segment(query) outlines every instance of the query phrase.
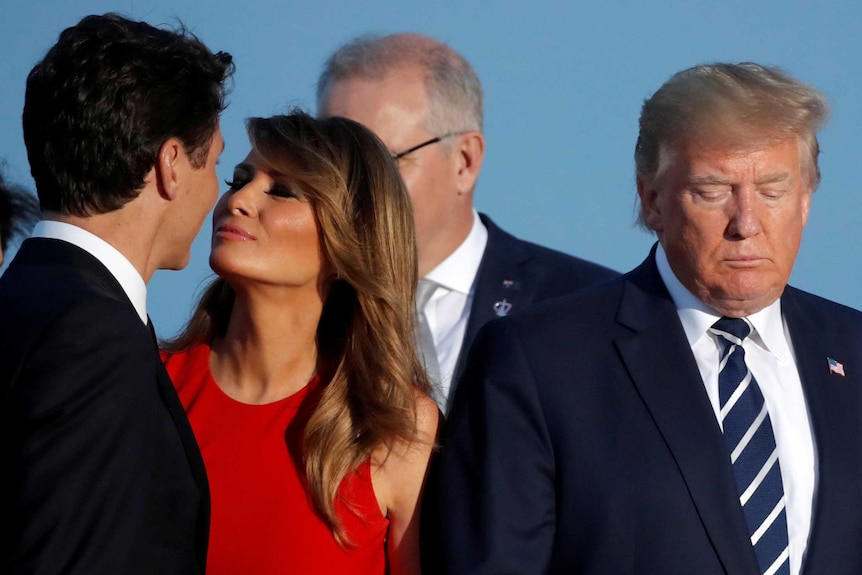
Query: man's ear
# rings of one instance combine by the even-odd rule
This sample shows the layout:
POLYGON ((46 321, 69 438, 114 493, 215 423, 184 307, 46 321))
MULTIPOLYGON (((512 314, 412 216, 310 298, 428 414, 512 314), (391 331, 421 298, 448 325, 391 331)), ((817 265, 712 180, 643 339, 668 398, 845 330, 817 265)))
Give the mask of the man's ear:
POLYGON ((636 181, 638 194, 640 199, 641 207, 641 218, 648 228, 657 233, 663 228, 661 211, 658 200, 658 192, 654 179, 648 181, 638 176, 636 181))
POLYGON ((158 152, 155 167, 155 177, 160 195, 168 200, 174 200, 178 194, 184 165, 188 161, 183 144, 176 138, 170 138, 163 143, 158 152))
POLYGON ((453 150, 456 162, 458 190, 459 194, 466 194, 473 191, 483 162, 485 150, 485 141, 481 132, 475 131, 470 131, 459 136, 456 141, 453 150))

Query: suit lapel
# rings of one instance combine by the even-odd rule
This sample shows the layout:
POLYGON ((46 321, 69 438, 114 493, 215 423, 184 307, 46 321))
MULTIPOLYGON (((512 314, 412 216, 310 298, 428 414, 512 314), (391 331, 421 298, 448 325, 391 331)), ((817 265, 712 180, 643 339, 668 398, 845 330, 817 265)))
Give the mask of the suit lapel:
POLYGON ((639 393, 676 462, 707 533, 726 572, 736 575, 759 573, 744 517, 738 502, 737 490, 725 444, 704 388, 701 377, 674 305, 657 271, 652 252, 644 264, 629 274, 618 313, 618 322, 634 331, 631 335, 618 338, 615 343, 639 393))
POLYGON ((812 517, 811 533, 803 569, 804 573, 829 573, 841 571, 842 546, 850 535, 846 526, 855 522, 849 516, 860 512, 852 502, 859 502, 859 460, 862 447, 860 436, 859 406, 860 402, 859 380, 852 371, 862 366, 846 365, 846 377, 830 373, 828 357, 843 362, 858 356, 858 351, 850 348, 857 342, 841 341, 835 337, 827 319, 811 306, 806 306, 798 290, 788 287, 782 299, 782 311, 790 333, 797 364, 809 412, 818 459, 818 479, 812 517))
POLYGON ((518 273, 519 265, 530 256, 518 242, 513 240, 484 215, 479 215, 488 232, 488 239, 474 283, 473 297, 464 337, 452 379, 453 386, 449 394, 450 407, 454 394, 454 386, 458 381, 464 368, 469 349, 479 329, 490 320, 509 312, 525 308, 532 300, 533 288, 528 279, 518 273))

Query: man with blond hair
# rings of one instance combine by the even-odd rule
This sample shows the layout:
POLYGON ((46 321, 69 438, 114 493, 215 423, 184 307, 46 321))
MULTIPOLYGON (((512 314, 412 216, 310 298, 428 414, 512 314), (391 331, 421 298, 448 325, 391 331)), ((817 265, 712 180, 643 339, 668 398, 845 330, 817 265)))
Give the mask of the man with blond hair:
POLYGON ((825 121, 828 105, 819 92, 776 68, 747 63, 696 66, 673 75, 643 106, 635 158, 641 221, 659 240, 640 267, 609 283, 489 324, 478 337, 442 439, 442 451, 430 473, 423 511, 424 561, 429 572, 447 574, 536 573, 704 575, 807 574, 849 575, 862 573, 862 434, 859 429, 862 401, 862 313, 787 286, 819 177, 817 132, 825 121))
POLYGON ((437 386, 436 400, 445 414, 451 404, 454 385, 463 369, 464 357, 479 328, 491 319, 526 308, 536 302, 555 297, 616 276, 616 272, 589 262, 518 239, 500 229, 487 215, 477 213, 473 206, 474 192, 485 154, 481 83, 469 62, 441 41, 417 34, 396 34, 385 36, 363 36, 343 45, 327 60, 317 86, 318 113, 322 116, 343 116, 362 123, 376 133, 392 153, 410 193, 415 216, 420 278, 417 301, 420 330, 419 339, 426 368, 437 386))

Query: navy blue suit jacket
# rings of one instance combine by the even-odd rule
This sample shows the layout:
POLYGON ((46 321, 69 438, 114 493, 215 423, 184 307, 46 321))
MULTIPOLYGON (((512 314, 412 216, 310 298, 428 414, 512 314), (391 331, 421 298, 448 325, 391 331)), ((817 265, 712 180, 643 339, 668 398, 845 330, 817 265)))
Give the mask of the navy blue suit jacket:
POLYGON ((209 522, 209 493, 203 462, 185 413, 160 359, 153 334, 141 320, 119 283, 98 260, 76 246, 55 239, 30 239, 24 242, 0 282, 0 458, 4 463, 4 489, 0 490, 0 572, 7 574, 157 575, 202 575, 205 571, 209 522))
MULTIPOLYGON (((479 334, 442 435, 442 450, 432 462, 423 507, 423 558, 427 572, 480 575, 558 572, 583 574, 752 575, 759 573, 740 505, 727 450, 673 302, 659 276, 652 254, 640 267, 612 282, 534 307, 522 314, 489 323, 479 334)), ((811 532, 802 572, 811 575, 858 575, 862 570, 862 313, 787 286, 782 298, 783 314, 792 339, 812 425, 819 467, 811 532), (827 357, 843 362, 846 376, 830 373, 827 357)))
MULTIPOLYGON (((466 364, 466 357, 479 329, 489 321, 498 317, 498 310, 503 306, 513 313, 527 308, 534 303, 558 297, 619 276, 618 272, 588 261, 517 238, 502 230, 485 214, 479 215, 488 232, 488 241, 477 273, 473 300, 463 342, 452 380, 456 384, 466 364)), ((454 395, 454 386, 449 395, 450 406, 454 395)))

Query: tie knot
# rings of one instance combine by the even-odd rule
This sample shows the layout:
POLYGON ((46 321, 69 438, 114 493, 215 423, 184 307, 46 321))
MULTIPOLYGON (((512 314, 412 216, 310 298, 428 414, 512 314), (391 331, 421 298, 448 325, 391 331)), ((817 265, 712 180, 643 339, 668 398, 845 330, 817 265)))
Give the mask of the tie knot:
POLYGON ((428 302, 435 292, 439 284, 431 280, 423 278, 418 281, 416 296, 416 306, 419 311, 423 310, 428 302))
POLYGON ((740 342, 746 338, 751 333, 751 328, 747 321, 741 318, 736 318, 722 317, 711 326, 710 331, 729 340, 737 339, 740 342))

